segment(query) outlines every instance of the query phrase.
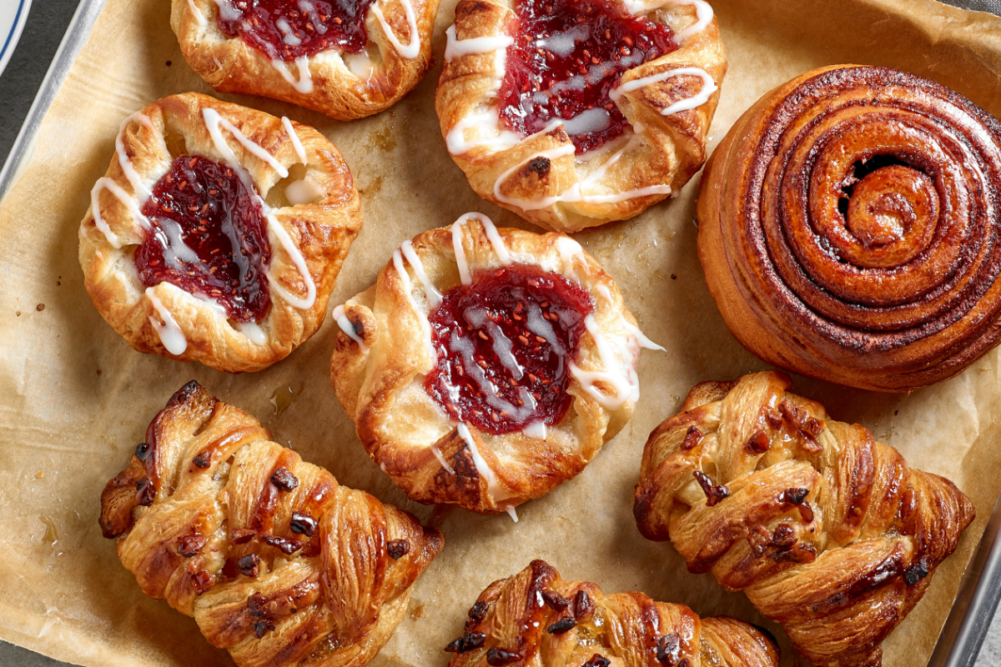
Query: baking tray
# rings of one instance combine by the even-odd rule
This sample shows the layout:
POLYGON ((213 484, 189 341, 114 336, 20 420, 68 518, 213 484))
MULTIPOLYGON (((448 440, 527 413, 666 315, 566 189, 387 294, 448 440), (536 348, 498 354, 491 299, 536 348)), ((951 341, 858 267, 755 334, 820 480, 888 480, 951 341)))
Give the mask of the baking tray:
MULTIPOLYGON (((996 501, 985 531, 963 578, 952 608, 938 640, 928 667, 973 667, 1001 598, 1001 496, 996 501)), ((107 0, 81 0, 71 22, 0 173, 0 203, 4 199, 29 161, 44 117, 60 89, 102 10, 107 0)), ((962 7, 976 6, 976 0, 955 0, 952 4, 962 7)))

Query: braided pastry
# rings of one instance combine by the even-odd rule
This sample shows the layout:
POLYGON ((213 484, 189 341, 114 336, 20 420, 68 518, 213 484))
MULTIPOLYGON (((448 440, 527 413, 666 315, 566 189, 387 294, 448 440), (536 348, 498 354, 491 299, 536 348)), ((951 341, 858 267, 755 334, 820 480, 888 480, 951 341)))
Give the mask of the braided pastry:
POLYGON ((178 391, 151 423, 128 468, 108 483, 102 495, 101 526, 105 538, 117 538, 117 554, 148 596, 165 600, 181 613, 194 617, 206 639, 215 647, 226 648, 239 666, 335 665, 360 667, 372 659, 389 638, 404 615, 414 582, 443 546, 442 536, 434 528, 425 528, 411 515, 361 492, 340 486, 328 471, 302 461, 296 453, 270 441, 268 432, 250 415, 213 397, 194 381, 178 391))
POLYGON ((593 583, 563 581, 554 567, 537 559, 517 575, 490 584, 470 610, 463 635, 444 650, 455 653, 448 667, 469 667, 486 664, 494 667, 516 663, 544 667, 619 667, 647 665, 651 667, 778 667, 779 651, 774 639, 758 628, 728 617, 701 618, 685 605, 656 602, 640 592, 606 595, 593 583))
POLYGON ((956 549, 961 533, 976 516, 970 500, 945 478, 909 468, 897 450, 875 441, 867 428, 829 420, 821 405, 787 392, 792 382, 781 372, 746 375, 736 382, 699 384, 685 400, 683 412, 665 421, 652 433, 646 446, 633 509, 641 532, 651 540, 671 540, 694 573, 711 572, 727 590, 743 590, 761 613, 783 625, 796 649, 821 667, 879 666, 882 642, 923 596, 935 568, 956 549))
POLYGON ((719 88, 727 69, 718 23, 710 4, 702 0, 461 0, 455 8, 455 25, 449 28, 444 67, 434 102, 448 150, 478 195, 548 229, 570 232, 633 217, 682 188, 706 161, 707 136, 719 99, 719 88))
POLYGON ((846 385, 883 391, 907 391, 954 376, 998 343, 1001 333, 1001 210, 995 194, 1001 189, 1001 123, 961 95, 916 75, 881 67, 839 66, 807 73, 769 93, 735 124, 707 165, 698 205, 699 251, 709 288, 730 330, 748 350, 779 367, 846 385))

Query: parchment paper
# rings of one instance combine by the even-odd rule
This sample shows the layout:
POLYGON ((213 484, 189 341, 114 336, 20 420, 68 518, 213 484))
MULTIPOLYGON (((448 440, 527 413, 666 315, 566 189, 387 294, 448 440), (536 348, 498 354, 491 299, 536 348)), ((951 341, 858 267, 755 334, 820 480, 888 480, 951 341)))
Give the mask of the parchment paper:
MULTIPOLYGON (((430 520, 433 509, 410 502, 366 456, 329 383, 328 368, 335 326, 329 319, 317 335, 285 361, 261 373, 234 376, 135 352, 100 318, 83 288, 77 257, 77 227, 88 206, 90 187, 107 169, 120 119, 159 97, 188 90, 212 92, 185 64, 168 24, 169 3, 164 0, 110 0, 44 122, 33 159, 0 212, 0 638, 65 661, 99 666, 232 665, 226 652, 208 646, 192 620, 143 595, 98 529, 99 495, 106 481, 123 468, 151 418, 183 383, 194 377, 221 398, 258 415, 279 441, 333 472, 342 481, 430 520)), ((742 595, 725 593, 709 575, 690 575, 672 546, 642 539, 632 519, 632 495, 644 442, 655 424, 675 413, 688 389, 698 381, 732 378, 764 367, 731 337, 707 292, 695 250, 695 181, 678 197, 633 220, 577 236, 616 279, 645 332, 669 351, 643 354, 640 371, 643 394, 634 419, 576 480, 519 509, 521 522, 446 509, 435 514, 447 538, 444 551, 417 583, 407 617, 374 664, 432 666, 448 662, 441 648, 460 634, 466 610, 486 584, 522 569, 534 557, 546 558, 569 579, 595 580, 607 592, 642 590, 659 600, 685 602, 701 614, 728 614, 770 627, 782 641, 786 665, 800 664, 780 630, 757 615, 742 595)), ((715 146, 739 114, 770 88, 816 66, 850 62, 896 66, 932 77, 1001 116, 1001 19, 949 8, 929 0, 715 0, 730 64, 712 134, 715 146)), ((885 644, 887 667, 923 665, 930 656, 965 569, 1001 488, 1001 365, 994 351, 958 378, 908 396, 870 394, 797 378, 796 390, 822 402, 836 419, 862 422, 902 451, 911 465, 951 477, 975 502, 979 517, 967 531, 956 554, 941 567, 925 599, 885 644)), ((388 113, 347 124, 261 98, 230 96, 224 98, 314 125, 330 137, 344 154, 364 195, 365 226, 344 266, 330 305, 334 306, 370 285, 397 245, 423 230, 449 224, 465 211, 484 211, 501 225, 529 226, 476 197, 447 153, 433 109, 433 96, 455 0, 444 0, 433 37, 437 64, 419 87, 388 113)))

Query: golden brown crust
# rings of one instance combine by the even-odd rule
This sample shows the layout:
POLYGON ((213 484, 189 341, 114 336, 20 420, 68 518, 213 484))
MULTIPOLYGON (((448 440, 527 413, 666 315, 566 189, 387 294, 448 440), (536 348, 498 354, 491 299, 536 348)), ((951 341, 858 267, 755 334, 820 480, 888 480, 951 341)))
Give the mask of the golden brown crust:
POLYGON ((647 441, 633 509, 641 532, 651 540, 671 540, 694 572, 711 572, 728 590, 743 590, 763 615, 783 624, 795 648, 821 667, 879 666, 882 642, 924 594, 936 567, 955 550, 962 532, 976 516, 970 500, 945 478, 909 468, 897 450, 875 441, 867 429, 830 420, 821 405, 787 392, 792 383, 784 373, 772 372, 744 376, 734 384, 707 383, 694 388, 681 413, 660 424, 647 441))
MULTIPOLYGON (((346 302, 343 313, 364 345, 357 343, 342 330, 338 332, 331 362, 331 377, 339 401, 356 426, 360 439, 371 456, 412 499, 425 503, 454 503, 480 513, 496 513, 543 495, 578 474, 631 417, 639 391, 635 371, 641 343, 639 333, 615 283, 577 243, 560 234, 536 234, 513 229, 499 229, 498 234, 513 263, 538 266, 578 283, 593 299, 595 329, 608 346, 604 360, 591 333, 582 334, 576 364, 582 375, 572 374, 567 393, 575 398, 563 420, 547 429, 545 440, 518 432, 495 436, 468 425, 469 434, 483 462, 478 465, 457 424, 426 392, 423 379, 438 363, 430 343, 427 316, 432 309, 415 268, 399 257, 407 275, 405 282, 392 260, 379 275, 376 285, 346 302), (450 472, 438 461, 436 450, 454 472, 450 472), (579 380, 590 373, 593 381, 579 380)), ((430 282, 442 293, 461 284, 453 240, 457 238, 471 273, 503 266, 483 224, 463 217, 451 228, 431 230, 414 238, 411 244, 430 282)))
POLYGON ((164 98, 126 120, 120 135, 124 155, 148 190, 169 170, 174 157, 190 154, 225 161, 213 142, 202 112, 212 108, 290 172, 287 180, 270 164, 254 155, 223 127, 220 134, 275 215, 267 227, 272 256, 268 274, 272 305, 256 331, 235 327, 217 307, 167 282, 146 289, 138 279, 132 255, 145 238, 144 221, 134 212, 141 209, 145 200, 128 179, 118 155, 113 156, 105 180, 123 191, 127 205, 100 181, 95 187, 100 214, 109 231, 104 233, 95 222, 93 205, 79 228, 79 260, 85 274, 85 287, 105 320, 137 350, 186 361, 193 360, 226 372, 257 371, 283 359, 321 327, 337 273, 362 225, 359 196, 349 170, 336 148, 313 128, 291 122, 308 159, 304 166, 284 122, 275 116, 189 92, 164 98), (184 352, 170 353, 156 327, 170 325, 149 296, 155 297, 175 322, 185 343, 184 352), (294 306, 289 297, 306 306, 310 290, 292 255, 288 253, 272 224, 279 224, 304 262, 315 289, 315 299, 308 308, 294 306), (292 206, 285 197, 285 186, 298 178, 310 184, 314 195, 310 202, 292 206))
POLYGON ((471 608, 463 637, 447 648, 456 652, 448 667, 465 667, 506 664, 545 667, 620 667, 624 666, 675 667, 778 667, 779 649, 770 636, 750 625, 729 617, 701 618, 684 605, 656 602, 640 592, 605 595, 595 583, 564 581, 553 567, 538 559, 518 574, 490 585, 471 608))
MULTIPOLYGON (((190 66, 210 85, 221 92, 259 95, 295 104, 318 111, 338 120, 352 120, 376 114, 393 105, 420 82, 431 64, 431 35, 440 0, 406 0, 412 4, 420 41, 417 58, 403 57, 388 38, 383 27, 370 9, 366 18, 368 44, 361 56, 367 56, 368 63, 352 69, 346 61, 356 57, 333 49, 321 51, 307 58, 311 90, 300 90, 279 71, 267 55, 245 43, 240 36, 229 37, 222 32, 217 23, 219 8, 217 0, 172 0, 171 26, 178 37, 182 53, 190 66)), ((382 13, 398 41, 405 46, 412 42, 404 0, 379 0, 382 13)), ((301 81, 301 74, 295 61, 284 64, 292 81, 301 81)))
POLYGON ((909 391, 954 376, 1001 340, 1001 251, 994 239, 1001 222, 1001 214, 991 193, 1001 187, 1001 123, 963 97, 925 78, 886 68, 845 65, 820 69, 803 75, 767 94, 736 123, 707 164, 698 204, 699 252, 710 290, 730 330, 747 349, 778 367, 845 385, 881 391, 909 391))
MULTIPOLYGON (((621 149, 624 153, 603 175, 584 189, 583 195, 612 196, 659 186, 670 186, 670 192, 677 193, 706 161, 706 140, 719 98, 718 90, 711 95, 708 102, 696 108, 665 116, 660 111, 701 91, 704 83, 699 76, 684 74, 626 92, 616 103, 633 128, 641 127, 643 132, 621 138, 584 156, 573 156, 573 145, 562 126, 513 144, 502 140, 488 141, 498 135, 496 123, 476 122, 457 132, 473 145, 452 157, 465 173, 473 190, 486 200, 506 208, 547 229, 571 232, 635 216, 668 196, 666 191, 617 201, 548 201, 570 192, 621 149), (539 155, 563 149, 561 156, 539 155)), ((497 94, 503 74, 496 52, 465 54, 446 61, 436 94, 436 108, 446 141, 460 122, 498 109, 497 94)), ((701 68, 719 85, 728 69, 715 17, 706 28, 686 40, 678 50, 628 71, 622 76, 620 84, 682 68, 701 68)), ((461 0, 456 8, 455 35, 460 40, 506 35, 508 22, 515 16, 512 0, 461 0)), ((649 13, 648 17, 679 32, 697 22, 695 6, 668 4, 649 13)))
POLYGON ((117 553, 145 593, 194 618, 210 644, 228 650, 239 667, 319 664, 360 667, 370 661, 388 640, 404 614, 414 581, 443 547, 442 535, 435 529, 422 527, 415 517, 359 491, 340 486, 328 471, 302 461, 296 453, 269 441, 269 433, 250 415, 213 397, 194 381, 179 390, 153 421, 128 468, 108 484, 102 495, 101 526, 105 537, 117 539, 117 553))

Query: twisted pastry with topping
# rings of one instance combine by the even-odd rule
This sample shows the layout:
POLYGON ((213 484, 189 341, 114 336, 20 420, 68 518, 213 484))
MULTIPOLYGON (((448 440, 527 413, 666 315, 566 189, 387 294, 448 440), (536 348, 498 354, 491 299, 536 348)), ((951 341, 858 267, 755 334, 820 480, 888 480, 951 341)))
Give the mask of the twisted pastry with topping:
POLYGON ((514 664, 548 667, 623 667, 629 665, 649 665, 653 667, 778 667, 779 651, 774 639, 758 628, 728 617, 701 618, 685 605, 656 602, 640 592, 605 595, 595 583, 564 581, 554 567, 537 559, 517 575, 490 584, 470 610, 463 635, 444 650, 455 653, 448 667, 471 667, 485 663, 493 667, 514 664))
POLYGON ((959 94, 919 76, 882 67, 838 66, 809 72, 767 94, 736 123, 707 164, 698 204, 699 252, 709 288, 730 330, 746 348, 776 366, 849 386, 884 391, 909 391, 954 376, 997 344, 1001 335, 1001 213, 996 195, 1001 189, 1001 122, 959 94))
POLYGON ((561 234, 537 234, 514 229, 497 229, 485 215, 467 213, 450 227, 428 231, 404 242, 370 288, 333 311, 340 328, 331 362, 331 378, 339 401, 353 422, 369 455, 410 498, 425 503, 453 503, 480 513, 514 512, 515 506, 543 495, 580 473, 631 417, 640 393, 636 367, 641 347, 661 349, 641 334, 614 281, 578 243, 561 234))
POLYGON ((478 195, 548 229, 570 232, 633 217, 680 190, 705 162, 707 137, 727 67, 718 24, 710 3, 700 0, 460 0, 455 11, 455 25, 449 28, 444 68, 437 89, 435 106, 448 149, 478 195))
POLYGON ((796 649, 820 667, 878 667, 881 663, 881 643, 924 595, 936 567, 956 549, 962 532, 976 516, 970 500, 945 478, 909 468, 897 450, 877 442, 866 428, 830 420, 821 405, 787 392, 792 383, 784 373, 768 372, 745 376, 735 382, 698 384, 685 400, 683 412, 665 421, 651 434, 645 449, 633 510, 641 533, 650 540, 671 540, 694 573, 711 572, 727 590, 743 590, 762 614, 782 624, 796 649))
POLYGON ((270 441, 270 434, 250 415, 213 397, 194 381, 179 390, 151 423, 128 468, 109 482, 102 494, 100 524, 105 538, 117 538, 117 554, 148 596, 165 600, 178 611, 195 619, 206 639, 214 646, 227 649, 239 667, 283 667, 295 665, 335 665, 360 667, 370 661, 388 640, 404 615, 414 582, 443 547, 442 535, 435 529, 422 527, 416 518, 365 493, 340 486, 328 471, 302 461, 296 453, 270 441))

